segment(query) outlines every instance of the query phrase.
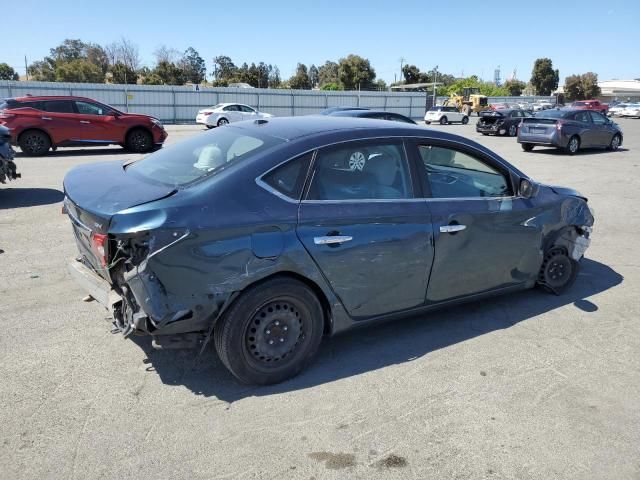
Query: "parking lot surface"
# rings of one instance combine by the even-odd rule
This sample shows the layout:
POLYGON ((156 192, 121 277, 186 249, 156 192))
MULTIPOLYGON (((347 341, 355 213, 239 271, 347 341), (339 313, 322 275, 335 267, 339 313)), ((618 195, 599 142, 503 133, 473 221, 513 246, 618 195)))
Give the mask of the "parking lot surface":
MULTIPOLYGON (((96 303, 83 303, 84 292, 71 281, 64 265, 77 252, 68 220, 61 212, 63 176, 76 164, 136 157, 116 147, 93 149, 61 149, 45 158, 16 158, 23 179, 0 187, 0 420, 0 477, 5 479, 64 478, 207 479, 211 478, 302 479, 506 478, 511 479, 640 479, 640 250, 640 120, 618 120, 625 133, 624 147, 618 152, 586 151, 571 157, 541 147, 525 154, 514 138, 484 137, 476 133, 474 116, 469 124, 431 127, 468 136, 486 145, 541 182, 573 187, 587 196, 596 216, 593 239, 574 288, 559 297, 535 289, 351 333, 324 341, 316 361, 297 378, 269 388, 239 385, 209 348, 198 362, 194 351, 154 351, 148 338, 123 339, 120 334, 111 334, 105 311, 96 303)), ((169 143, 203 132, 196 126, 168 126, 169 143)))

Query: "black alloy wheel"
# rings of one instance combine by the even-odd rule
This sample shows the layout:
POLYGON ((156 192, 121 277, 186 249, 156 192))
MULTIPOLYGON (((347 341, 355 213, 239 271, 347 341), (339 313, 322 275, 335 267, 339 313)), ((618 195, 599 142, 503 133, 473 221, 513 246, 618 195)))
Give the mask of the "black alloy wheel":
POLYGON ((517 135, 517 131, 518 131, 517 125, 513 124, 509 127, 508 131, 508 135, 513 137, 517 135))
POLYGON ((448 122, 448 120, 446 116, 445 116, 441 117, 439 124, 440 123, 442 125, 446 125, 448 122))
POLYGON ((18 143, 22 151, 28 156, 41 156, 47 153, 51 146, 51 142, 47 134, 38 130, 28 130, 20 135, 18 143))
POLYGON ((127 136, 126 143, 125 143, 127 150, 136 153, 145 153, 151 151, 153 148, 153 139, 151 133, 144 129, 139 128, 131 131, 127 136))

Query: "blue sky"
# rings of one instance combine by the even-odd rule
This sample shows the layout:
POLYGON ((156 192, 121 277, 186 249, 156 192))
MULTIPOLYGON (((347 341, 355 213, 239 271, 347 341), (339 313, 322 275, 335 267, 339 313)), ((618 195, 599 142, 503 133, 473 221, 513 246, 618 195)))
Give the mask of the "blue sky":
POLYGON ((50 48, 71 37, 106 45, 124 36, 137 45, 144 65, 153 66, 153 51, 162 43, 182 51, 192 45, 207 62, 207 70, 211 71, 211 58, 222 54, 230 56, 236 64, 264 61, 279 66, 283 79, 292 75, 298 62, 317 65, 354 53, 369 58, 379 77, 390 83, 400 71, 400 57, 426 71, 437 64, 440 71, 459 75, 476 75, 492 80, 494 68, 500 65, 504 81, 517 68, 517 78, 529 80, 534 59, 550 56, 562 79, 567 75, 595 71, 601 80, 640 78, 640 2, 636 0, 501 2, 459 0, 452 3, 405 0, 400 2, 329 0, 312 2, 283 0, 261 1, 245 0, 237 1, 191 0, 121 1, 23 0, 4 4, 0 59, 24 74, 24 54, 30 62, 46 56, 50 48))

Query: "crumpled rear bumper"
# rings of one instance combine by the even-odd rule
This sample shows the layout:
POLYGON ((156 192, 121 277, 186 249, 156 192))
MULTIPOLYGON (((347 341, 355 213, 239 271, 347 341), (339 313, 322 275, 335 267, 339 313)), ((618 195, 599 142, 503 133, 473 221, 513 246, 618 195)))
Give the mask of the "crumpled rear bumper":
POLYGON ((101 277, 91 269, 81 262, 74 259, 68 263, 67 268, 72 278, 90 295, 99 303, 113 313, 113 306, 121 300, 121 297, 104 278, 101 277))

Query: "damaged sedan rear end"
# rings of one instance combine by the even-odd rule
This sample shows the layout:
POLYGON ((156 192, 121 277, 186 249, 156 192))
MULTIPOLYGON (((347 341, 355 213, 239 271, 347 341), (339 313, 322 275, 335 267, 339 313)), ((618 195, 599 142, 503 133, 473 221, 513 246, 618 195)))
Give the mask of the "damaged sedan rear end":
POLYGON ((90 295, 112 312, 114 327, 125 335, 150 335, 155 348, 205 347, 211 338, 222 362, 242 382, 257 384, 277 383, 298 374, 315 355, 323 336, 485 297, 540 286, 558 295, 570 287, 577 277, 579 262, 588 247, 594 218, 585 198, 573 190, 539 184, 492 152, 470 140, 412 125, 366 119, 315 116, 241 122, 201 134, 132 163, 106 162, 75 167, 64 179, 65 207, 73 227, 79 255, 68 264, 71 275, 90 295))

